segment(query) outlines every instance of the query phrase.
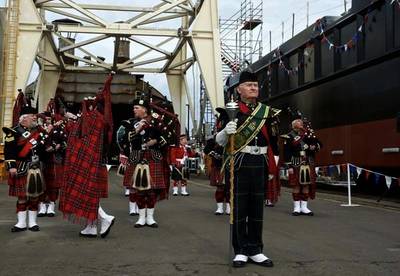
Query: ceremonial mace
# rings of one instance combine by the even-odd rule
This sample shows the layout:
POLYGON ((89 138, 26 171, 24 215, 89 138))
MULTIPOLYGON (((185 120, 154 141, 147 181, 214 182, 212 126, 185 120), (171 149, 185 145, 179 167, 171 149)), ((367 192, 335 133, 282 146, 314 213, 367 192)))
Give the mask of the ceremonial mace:
MULTIPOLYGON (((229 151, 230 159, 229 166, 230 172, 229 170, 230 182, 230 208, 231 206, 230 215, 230 237, 229 254, 228 259, 229 257, 228 265, 231 261, 232 257, 232 248, 233 232, 234 206, 234 194, 233 196, 234 188, 234 134, 229 135, 229 151)), ((239 106, 237 102, 235 102, 232 97, 229 103, 227 103, 225 107, 228 117, 230 121, 235 121, 236 117, 239 110, 239 106)), ((229 270, 231 273, 231 265, 229 270)))

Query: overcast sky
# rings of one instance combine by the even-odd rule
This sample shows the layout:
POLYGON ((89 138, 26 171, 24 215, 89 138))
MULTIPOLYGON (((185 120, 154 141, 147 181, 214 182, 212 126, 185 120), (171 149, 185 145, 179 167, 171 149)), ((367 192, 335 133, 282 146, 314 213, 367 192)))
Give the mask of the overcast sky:
MULTIPOLYGON (((282 43, 282 22, 284 22, 284 40, 291 38, 292 14, 295 13, 295 34, 301 31, 306 27, 307 21, 307 1, 309 4, 309 25, 313 23, 319 18, 326 15, 330 15, 337 16, 344 12, 345 0, 253 0, 219 0, 219 11, 221 20, 229 18, 241 9, 241 4, 248 4, 252 1, 254 6, 258 6, 262 1, 263 15, 263 54, 269 53, 269 31, 272 31, 272 49, 274 49, 282 43)), ((141 6, 150 7, 161 2, 160 0, 90 0, 74 0, 78 3, 86 3, 109 4, 133 6, 141 6)), ((159 75, 148 75, 144 77, 152 85, 165 94, 169 95, 165 77, 159 75)), ((96 54, 104 56, 109 60, 107 56, 113 52, 113 42, 108 43, 104 42, 101 47, 88 45, 89 50, 95 50, 96 54), (89 49, 93 47, 97 49, 89 49)), ((114 14, 98 12, 98 15, 103 17, 110 22, 114 21, 125 20, 133 15, 126 13, 123 14, 119 13, 117 18, 114 14)), ((198 71, 198 67, 188 71, 188 78, 196 78, 198 71)), ((194 82, 189 80, 190 85, 194 90, 199 89, 198 81, 194 82)), ((37 74, 35 67, 31 75, 31 80, 35 79, 37 74)), ((0 0, 0 5, 4 6, 7 0, 0 0)), ((351 0, 347 0, 347 10, 351 5, 351 0)))

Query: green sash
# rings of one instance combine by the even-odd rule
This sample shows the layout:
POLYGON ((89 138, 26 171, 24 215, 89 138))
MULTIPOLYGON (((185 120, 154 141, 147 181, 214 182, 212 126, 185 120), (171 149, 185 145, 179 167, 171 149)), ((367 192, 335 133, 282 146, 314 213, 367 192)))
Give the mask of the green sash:
POLYGON ((229 153, 230 144, 229 140, 226 145, 224 151, 224 165, 229 160, 231 156, 235 155, 236 153, 240 151, 252 141, 258 134, 262 127, 265 123, 269 112, 269 106, 265 105, 259 102, 255 109, 241 126, 237 130, 236 134, 234 134, 234 149, 233 153, 229 153))

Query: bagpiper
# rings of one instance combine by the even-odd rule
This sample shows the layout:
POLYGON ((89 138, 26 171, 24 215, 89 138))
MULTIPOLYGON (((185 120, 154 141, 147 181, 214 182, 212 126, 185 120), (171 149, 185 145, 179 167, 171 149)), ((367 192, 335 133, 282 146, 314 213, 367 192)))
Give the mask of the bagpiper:
POLYGON ((127 182, 130 186, 130 213, 132 213, 132 201, 134 200, 138 208, 139 218, 135 224, 135 228, 139 228, 147 226, 157 229, 158 225, 154 218, 155 206, 157 201, 167 198, 168 186, 165 175, 165 161, 162 153, 163 148, 167 146, 167 142, 159 128, 159 123, 156 119, 158 118, 158 114, 151 112, 149 102, 143 99, 135 99, 133 102, 133 108, 134 118, 128 120, 123 123, 124 133, 119 139, 122 152, 128 159, 127 169, 124 175, 128 175, 127 182))
POLYGON ((299 118, 295 118, 291 123, 292 130, 287 134, 281 136, 284 140, 284 145, 286 162, 285 163, 288 169, 288 175, 289 185, 293 188, 292 193, 294 207, 292 214, 294 216, 304 215, 311 216, 314 214, 308 207, 308 199, 315 199, 316 184, 315 161, 315 155, 320 149, 322 145, 316 136, 309 121, 299 118))
POLYGON ((20 232, 28 229, 35 232, 40 230, 37 220, 38 199, 45 189, 45 185, 42 172, 43 165, 42 160, 46 135, 46 131, 38 125, 37 121, 36 110, 30 106, 30 100, 27 100, 21 90, 14 105, 13 120, 15 124, 12 128, 3 127, 3 131, 6 135, 4 148, 6 169, 8 173, 9 196, 17 197, 17 224, 11 228, 11 232, 20 232))
POLYGON ((45 193, 41 196, 40 200, 38 216, 41 217, 46 216, 51 217, 55 217, 55 205, 59 195, 59 190, 62 184, 63 178, 64 162, 67 143, 67 125, 68 121, 65 116, 65 110, 61 102, 61 98, 51 99, 48 105, 47 111, 39 114, 43 121, 42 126, 46 129, 49 136, 45 145, 44 176, 46 183, 46 188, 45 193))

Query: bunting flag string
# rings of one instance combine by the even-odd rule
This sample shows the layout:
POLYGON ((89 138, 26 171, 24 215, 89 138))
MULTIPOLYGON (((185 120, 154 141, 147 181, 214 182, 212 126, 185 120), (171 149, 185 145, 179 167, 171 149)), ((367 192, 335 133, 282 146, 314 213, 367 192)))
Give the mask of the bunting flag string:
MULTIPOLYGON (((361 38, 361 36, 370 18, 373 11, 369 10, 365 16, 364 14, 364 19, 360 26, 357 27, 357 30, 350 40, 343 44, 336 44, 332 42, 326 34, 325 31, 326 22, 322 19, 318 19, 315 24, 314 31, 319 31, 321 36, 322 36, 321 42, 325 43, 326 42, 330 51, 331 50, 333 49, 337 52, 341 53, 342 52, 346 52, 350 49, 354 48, 355 46, 361 38)), ((376 22, 376 18, 374 14, 372 17, 372 22, 376 22)), ((392 0, 395 1, 400 2, 400 0, 392 0)))
MULTIPOLYGON (((293 67, 287 67, 285 63, 282 58, 283 56, 279 48, 275 49, 274 53, 272 58, 274 59, 277 58, 279 62, 279 68, 286 72, 287 75, 297 75, 301 67, 307 67, 308 63, 312 61, 311 57, 313 56, 314 51, 313 44, 309 43, 304 50, 303 55, 303 57, 301 61, 293 67)), ((269 77, 271 74, 272 68, 270 64, 268 67, 267 74, 269 77)), ((272 59, 271 62, 269 63, 272 63, 272 59)))
POLYGON ((391 6, 392 5, 396 4, 398 6, 396 7, 400 9, 400 0, 392 0, 391 2, 391 6))
MULTIPOLYGON (((338 53, 347 52, 355 47, 360 40, 365 29, 370 21, 370 17, 372 22, 376 22, 376 16, 377 10, 373 10, 370 8, 364 16, 363 21, 359 27, 358 25, 356 32, 346 43, 342 44, 332 42, 332 41, 326 33, 325 29, 326 25, 326 19, 318 19, 315 23, 314 30, 320 33, 322 43, 326 43, 329 49, 329 50, 333 50, 338 53), (376 14, 372 15, 373 11, 376 14)), ((300 69, 300 68, 307 67, 308 62, 311 62, 311 56, 313 55, 313 46, 314 46, 311 42, 306 45, 304 52, 303 59, 295 66, 291 67, 286 65, 282 58, 285 55, 281 52, 279 47, 274 50, 273 56, 267 71, 267 75, 271 76, 273 59, 277 59, 279 63, 279 68, 281 68, 288 76, 293 75, 297 75, 300 69), (312 50, 309 50, 310 47, 312 50)), ((396 5, 400 10, 400 0, 391 0, 391 5, 396 5)), ((373 27, 369 26, 369 30, 371 31, 373 27)))
MULTIPOLYGON (((368 179, 370 176, 373 177, 375 182, 379 181, 380 177, 384 177, 388 189, 390 189, 391 185, 396 181, 399 186, 400 186, 400 178, 395 177, 386 175, 378 172, 373 171, 360 167, 356 166, 352 164, 349 164, 350 167, 350 171, 351 175, 356 175, 357 179, 361 175, 364 170, 365 174, 365 178, 368 179)), ((321 172, 327 172, 329 176, 330 175, 335 171, 339 171, 338 172, 340 176, 341 170, 343 174, 347 172, 342 168, 348 164, 340 164, 338 165, 320 166, 315 168, 315 171, 318 176, 321 172)))

